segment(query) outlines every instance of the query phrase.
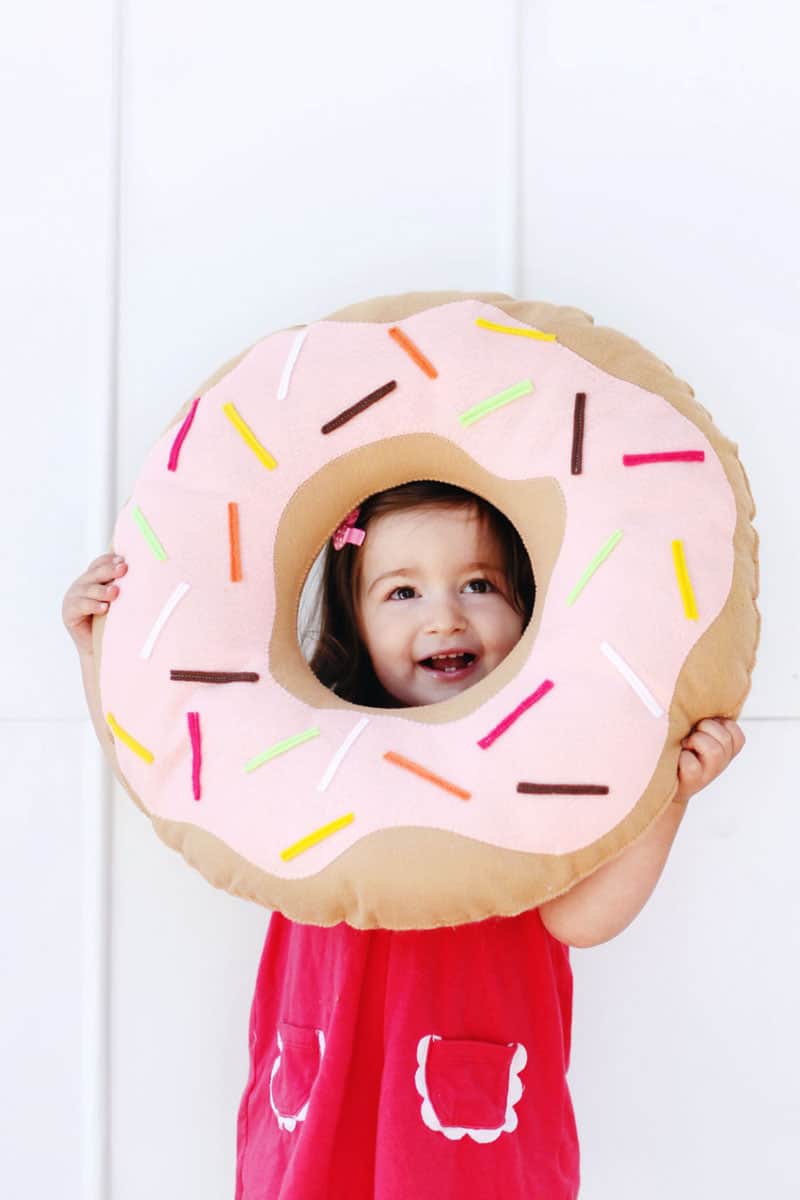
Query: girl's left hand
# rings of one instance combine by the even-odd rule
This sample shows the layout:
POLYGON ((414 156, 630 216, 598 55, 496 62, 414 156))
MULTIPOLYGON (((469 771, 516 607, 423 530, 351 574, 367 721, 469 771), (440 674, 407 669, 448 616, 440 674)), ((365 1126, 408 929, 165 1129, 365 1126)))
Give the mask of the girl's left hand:
POLYGON ((739 725, 732 719, 715 718, 701 720, 681 743, 682 748, 678 763, 679 787, 674 800, 684 802, 719 776, 745 744, 745 736, 739 725))

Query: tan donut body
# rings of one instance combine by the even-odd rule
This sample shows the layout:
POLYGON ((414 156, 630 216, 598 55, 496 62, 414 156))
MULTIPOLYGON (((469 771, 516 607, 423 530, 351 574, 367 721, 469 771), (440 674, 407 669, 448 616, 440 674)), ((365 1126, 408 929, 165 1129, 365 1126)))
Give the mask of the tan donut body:
POLYGON ((102 699, 116 741, 117 773, 163 837, 215 884, 309 923, 422 929, 520 912, 560 893, 625 847, 657 816, 674 793, 679 740, 703 715, 737 715, 748 689, 758 635, 756 542, 751 495, 735 450, 669 369, 631 340, 593 325, 578 311, 490 296, 438 293, 372 301, 314 324, 265 337, 203 388, 152 448, 114 531, 114 546, 130 567, 108 620, 96 623, 102 699), (368 710, 341 700, 317 682, 301 656, 295 632, 298 596, 312 562, 342 517, 372 492, 416 478, 442 478, 483 495, 510 516, 528 548, 538 585, 534 616, 519 645, 491 675, 452 700, 414 710, 368 710))

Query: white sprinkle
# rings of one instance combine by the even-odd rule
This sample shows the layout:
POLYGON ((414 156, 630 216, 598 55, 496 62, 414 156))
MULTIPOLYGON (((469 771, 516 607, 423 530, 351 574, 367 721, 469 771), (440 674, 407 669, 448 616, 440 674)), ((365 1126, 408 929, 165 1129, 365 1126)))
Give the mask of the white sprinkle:
POLYGON ((308 327, 297 332, 283 370, 278 391, 278 399, 282 400, 286 398, 292 372, 301 347, 309 331, 308 327))
POLYGON ((602 651, 616 668, 655 718, 663 716, 663 711, 651 693, 642 681, 622 658, 605 640, 600 647, 602 651))
POLYGON ((323 777, 316 787, 319 792, 324 792, 330 783, 348 751, 369 722, 369 718, 362 717, 333 756, 323 777))
POLYGON ((182 581, 176 588, 164 606, 139 654, 140 659, 148 659, 152 652, 156 640, 166 622, 176 606, 190 589, 190 585, 182 581))

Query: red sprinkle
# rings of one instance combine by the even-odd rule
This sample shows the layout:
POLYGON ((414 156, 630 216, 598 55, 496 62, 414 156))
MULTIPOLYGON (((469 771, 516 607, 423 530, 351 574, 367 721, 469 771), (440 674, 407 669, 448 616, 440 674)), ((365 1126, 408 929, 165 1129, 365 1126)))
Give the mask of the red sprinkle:
POLYGON ((191 409, 187 415, 173 443, 170 453, 168 464, 168 469, 174 471, 177 469, 179 453, 184 440, 193 421, 200 397, 197 397, 194 401, 191 409))
POLYGON ((547 679, 532 694, 525 699, 492 730, 477 742, 480 747, 486 749, 514 723, 528 709, 550 691, 555 686, 551 680, 547 679))
POLYGON ((187 716, 192 749, 192 782, 194 799, 199 801, 201 796, 200 779, 200 771, 202 759, 199 720, 199 712, 188 712, 187 716))
POLYGON ((668 462, 704 462, 704 451, 689 450, 683 451, 642 454, 623 454, 623 465, 628 466, 634 466, 651 463, 668 462))

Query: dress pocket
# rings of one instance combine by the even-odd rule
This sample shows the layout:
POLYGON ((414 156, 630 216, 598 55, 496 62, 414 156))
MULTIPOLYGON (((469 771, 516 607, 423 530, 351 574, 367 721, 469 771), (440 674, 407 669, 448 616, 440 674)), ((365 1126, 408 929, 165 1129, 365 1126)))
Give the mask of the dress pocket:
POLYGON ((280 1127, 292 1131, 298 1122, 304 1120, 307 1114, 313 1085, 318 1075, 325 1048, 325 1037, 321 1030, 279 1021, 277 1033, 278 1053, 273 1064, 270 1077, 270 1102, 280 1127))
POLYGON ((468 1136, 478 1143, 493 1142, 504 1132, 516 1130, 518 1119, 514 1107, 524 1091, 518 1076, 527 1063, 527 1051, 521 1043, 502 1044, 476 1040, 446 1039, 432 1033, 420 1039, 417 1048, 416 1088, 422 1098, 421 1117, 427 1127, 453 1140, 468 1136))

